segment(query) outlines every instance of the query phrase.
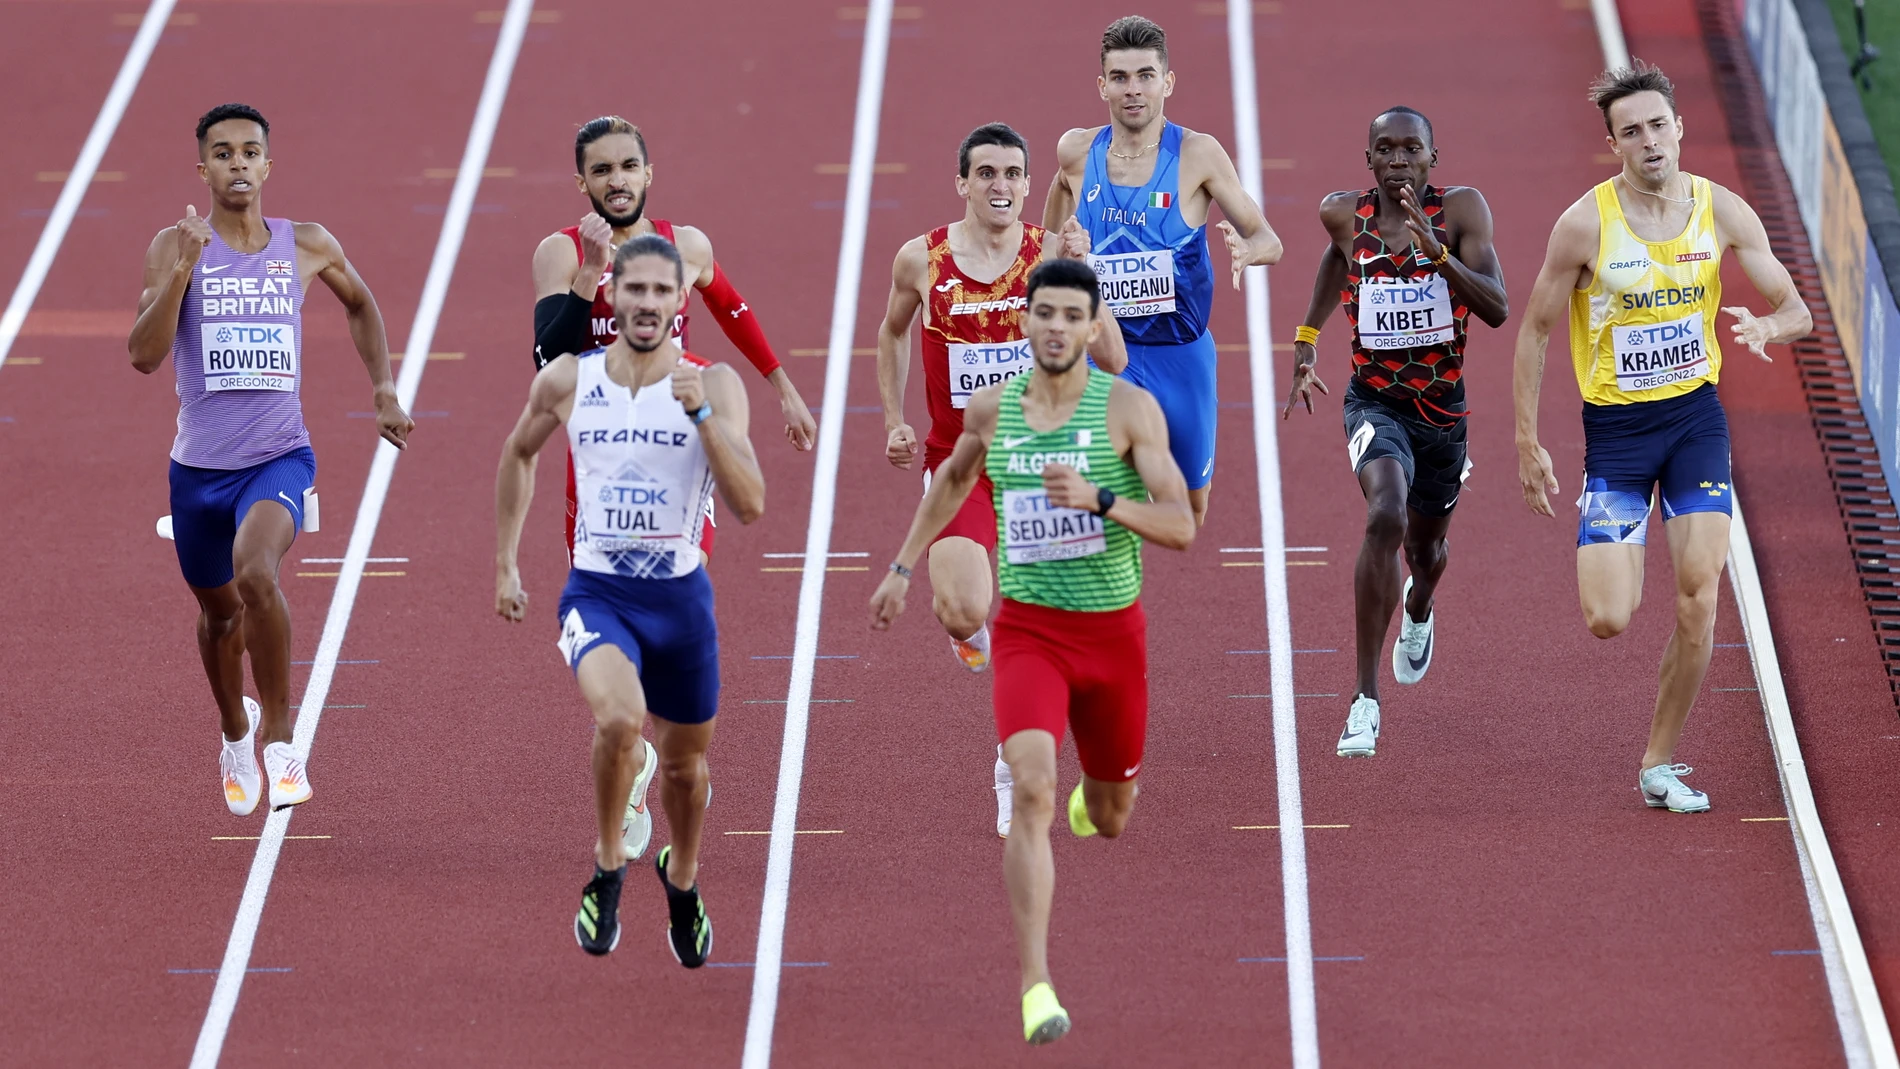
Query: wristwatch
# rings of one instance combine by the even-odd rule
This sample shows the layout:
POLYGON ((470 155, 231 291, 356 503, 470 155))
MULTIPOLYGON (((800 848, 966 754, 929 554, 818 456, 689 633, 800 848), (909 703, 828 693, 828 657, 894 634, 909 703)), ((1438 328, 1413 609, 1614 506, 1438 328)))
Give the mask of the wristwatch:
POLYGON ((1095 512, 1099 516, 1105 516, 1117 499, 1117 495, 1110 489, 1103 487, 1098 489, 1098 507, 1095 512))
POLYGON ((696 425, 701 424, 714 413, 709 401, 703 401, 699 409, 690 413, 689 416, 692 422, 696 425))

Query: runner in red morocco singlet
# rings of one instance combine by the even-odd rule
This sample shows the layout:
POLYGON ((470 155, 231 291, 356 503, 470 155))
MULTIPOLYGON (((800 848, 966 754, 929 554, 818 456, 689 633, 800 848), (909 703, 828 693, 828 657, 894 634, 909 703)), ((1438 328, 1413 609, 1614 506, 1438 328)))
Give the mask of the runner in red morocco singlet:
MULTIPOLYGON (((963 219, 906 242, 897 255, 886 317, 879 330, 878 376, 887 430, 886 458, 896 467, 910 469, 916 464, 917 439, 904 414, 912 323, 922 317, 922 356, 931 426, 923 444, 925 488, 962 433, 964 409, 974 391, 1026 372, 1034 363, 1022 325, 1027 279, 1036 264, 1050 257, 1080 258, 1088 254, 1087 235, 1073 218, 1059 234, 1020 221, 1029 184, 1027 144, 1019 133, 1003 123, 991 123, 975 129, 959 146, 957 188, 967 207, 963 219)), ((988 619, 993 583, 989 559, 996 542, 996 519, 987 480, 980 480, 953 520, 929 547, 929 566, 935 614, 949 635, 957 659, 971 671, 982 671, 989 661, 988 619)), ((992 776, 998 804, 997 833, 1006 838, 1011 819, 1012 780, 1000 751, 992 776)), ((1118 329, 1102 331, 1092 357, 1102 369, 1118 374, 1127 361, 1118 329)), ((1112 327, 1106 308, 1100 315, 1112 327)))
MULTIPOLYGON (((614 248, 635 236, 654 233, 676 244, 686 265, 687 276, 728 338, 777 391, 789 441, 799 450, 810 450, 815 439, 816 423, 771 347, 749 305, 732 286, 717 263, 707 236, 696 228, 644 216, 653 171, 641 130, 619 116, 604 116, 585 123, 575 135, 577 186, 588 195, 594 210, 578 224, 549 235, 537 247, 532 265, 536 290, 534 362, 539 369, 560 355, 610 345, 617 333, 606 281, 614 248)), ((572 549, 576 514, 574 476, 570 457, 567 478, 567 545, 572 549)), ((674 320, 673 336, 684 347, 687 343, 687 316, 684 310, 674 320)), ((710 555, 713 542, 713 521, 709 515, 700 549, 710 555)))

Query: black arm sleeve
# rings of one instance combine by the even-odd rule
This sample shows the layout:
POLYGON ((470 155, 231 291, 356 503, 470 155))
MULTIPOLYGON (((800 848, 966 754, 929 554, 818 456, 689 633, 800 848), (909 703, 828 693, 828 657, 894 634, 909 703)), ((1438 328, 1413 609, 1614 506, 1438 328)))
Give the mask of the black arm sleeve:
POLYGON ((537 370, 562 354, 583 352, 590 348, 592 303, 569 291, 540 299, 535 305, 534 314, 535 339, 534 360, 537 370))

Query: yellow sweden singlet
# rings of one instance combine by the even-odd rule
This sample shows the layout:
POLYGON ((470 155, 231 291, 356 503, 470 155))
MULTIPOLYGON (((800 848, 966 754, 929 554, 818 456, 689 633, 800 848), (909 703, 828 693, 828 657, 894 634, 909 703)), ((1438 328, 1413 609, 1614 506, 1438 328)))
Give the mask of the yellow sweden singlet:
POLYGON ((1717 241, 1710 182, 1690 174, 1694 207, 1685 231, 1670 241, 1652 242, 1641 239, 1627 226, 1613 180, 1594 187, 1600 234, 1595 273, 1591 287, 1571 293, 1570 340, 1575 371, 1584 402, 1605 405, 1661 400, 1719 380, 1721 357, 1716 334, 1721 291, 1719 276, 1721 249, 1717 241))

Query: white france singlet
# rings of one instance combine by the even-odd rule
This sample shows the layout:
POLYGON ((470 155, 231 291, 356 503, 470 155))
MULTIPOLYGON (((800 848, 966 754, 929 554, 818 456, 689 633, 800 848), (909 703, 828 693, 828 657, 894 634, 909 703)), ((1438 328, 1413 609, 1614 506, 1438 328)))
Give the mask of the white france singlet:
POLYGON ((607 373, 604 348, 579 356, 575 400, 566 426, 575 470, 577 512, 572 563, 578 569, 637 578, 670 578, 688 575, 700 565, 699 545, 714 482, 698 429, 673 395, 669 378, 662 378, 635 392, 613 381, 607 373))

